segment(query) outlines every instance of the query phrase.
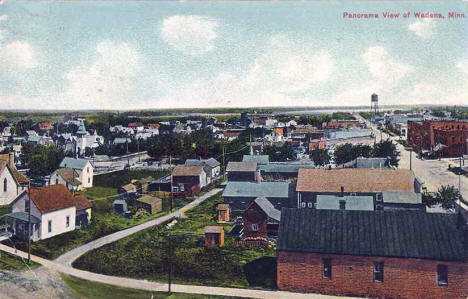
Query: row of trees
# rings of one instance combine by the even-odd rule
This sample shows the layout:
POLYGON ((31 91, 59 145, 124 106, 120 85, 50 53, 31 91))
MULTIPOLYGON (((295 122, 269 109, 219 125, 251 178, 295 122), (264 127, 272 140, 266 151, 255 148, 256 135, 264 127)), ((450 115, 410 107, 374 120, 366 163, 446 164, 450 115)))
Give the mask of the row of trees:
POLYGON ((22 154, 20 158, 27 168, 29 168, 29 176, 35 179, 51 174, 55 170, 56 170, 63 159, 67 154, 60 148, 56 146, 52 145, 48 146, 38 145, 33 145, 29 143, 24 143, 22 150, 22 154))
MULTIPOLYGON (((400 153, 397 149, 395 144, 390 140, 386 140, 378 143, 373 146, 360 144, 355 145, 348 143, 338 146, 336 148, 334 152, 334 161, 338 166, 351 161, 359 157, 363 157, 368 158, 373 157, 390 158, 390 165, 398 167, 400 153)), ((310 152, 310 156, 316 165, 321 166, 329 164, 331 159, 327 149, 317 149, 310 152)))

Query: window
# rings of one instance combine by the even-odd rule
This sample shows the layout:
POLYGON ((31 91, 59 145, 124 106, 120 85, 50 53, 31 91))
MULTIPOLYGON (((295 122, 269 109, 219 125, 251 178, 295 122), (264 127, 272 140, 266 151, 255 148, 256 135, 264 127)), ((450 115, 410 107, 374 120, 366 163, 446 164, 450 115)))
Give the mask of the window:
POLYGON ((90 178, 88 176, 88 183, 90 183, 90 178))
POLYGON ((70 225, 70 216, 66 216, 66 227, 68 228, 70 225))
POLYGON ((4 179, 3 188, 3 192, 7 192, 8 185, 7 187, 8 184, 7 179, 7 178, 4 179))
POLYGON ((448 267, 445 265, 437 265, 437 281, 439 286, 447 286, 448 284, 448 267))
POLYGON ((375 262, 374 265, 374 282, 383 282, 384 280, 384 263, 382 262, 375 262))
POLYGON ((312 208, 313 207, 313 203, 311 202, 310 202, 307 204, 308 208, 312 208))
POLYGON ((87 167, 87 173, 89 173, 89 167, 87 167))
POLYGON ((258 224, 252 224, 251 227, 252 231, 258 231, 258 224))
POLYGON ((52 231, 52 220, 48 220, 48 232, 51 233, 52 231))
POLYGON ((301 205, 302 208, 305 208, 306 206, 306 202, 302 202, 301 205))
POLYGON ((339 209, 341 210, 345 210, 346 206, 346 201, 344 200, 340 200, 339 203, 339 209))
POLYGON ((330 279, 331 279, 332 275, 332 270, 331 259, 327 258, 325 259, 323 259, 323 278, 330 279))
POLYGON ((59 179, 57 177, 56 180, 55 184, 58 185, 59 183, 59 179))

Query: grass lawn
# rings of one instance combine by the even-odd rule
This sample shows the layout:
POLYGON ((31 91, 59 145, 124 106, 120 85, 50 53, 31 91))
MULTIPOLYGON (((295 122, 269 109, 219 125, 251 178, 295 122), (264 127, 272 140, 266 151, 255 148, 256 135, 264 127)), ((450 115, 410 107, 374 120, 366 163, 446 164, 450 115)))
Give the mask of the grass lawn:
POLYGON ((179 293, 173 293, 170 295, 164 292, 154 292, 134 289, 119 287, 101 283, 89 281, 66 275, 62 275, 62 279, 68 287, 78 298, 95 299, 113 299, 117 298, 121 299, 130 298, 142 298, 147 299, 151 298, 158 299, 168 298, 181 299, 198 299, 207 298, 212 299, 237 298, 235 297, 216 296, 208 295, 189 294, 179 293))
POLYGON ((0 251, 0 270, 22 270, 33 269, 39 267, 39 264, 36 263, 32 261, 31 260, 30 264, 26 264, 28 259, 24 259, 24 260, 19 257, 12 255, 9 254, 2 251, 1 253, 0 251))
MULTIPOLYGON (((170 199, 163 199, 163 210, 157 213, 134 218, 125 218, 117 214, 113 214, 112 204, 117 194, 117 188, 101 186, 96 186, 83 191, 84 195, 93 202, 93 206, 91 223, 88 228, 79 229, 47 239, 32 243, 31 250, 33 254, 49 259, 54 259, 68 251, 98 238, 126 228, 140 224, 147 221, 164 215, 168 213, 170 209, 170 199)), ((157 173, 164 174, 160 172, 135 171, 131 170, 120 174, 128 182, 133 178, 142 177, 146 177, 152 173, 153 177, 157 173)), ((26 242, 15 240, 13 245, 11 241, 5 241, 5 245, 13 246, 21 250, 26 250, 27 246, 26 242)), ((191 201, 193 199, 174 199, 174 209, 179 208, 191 201)), ((134 209, 136 203, 129 201, 129 210, 134 209)), ((8 213, 8 206, 2 206, 0 209, 1 214, 4 210, 8 213)), ((108 176, 114 178, 114 172, 108 176)))
POLYGON ((186 213, 187 218, 178 220, 177 224, 170 229, 169 234, 180 236, 173 241, 174 253, 173 258, 169 257, 169 242, 166 236, 168 232, 164 227, 160 226, 151 228, 87 253, 78 259, 73 265, 77 268, 103 274, 139 278, 157 281, 167 281, 168 262, 172 260, 174 282, 178 283, 235 287, 259 287, 271 289, 276 288, 276 267, 275 248, 251 247, 240 245, 234 239, 226 234, 232 225, 228 224, 224 225, 226 239, 224 247, 205 248, 203 237, 203 228, 208 225, 216 225, 215 216, 215 206, 222 201, 222 194, 218 194, 186 213), (191 235, 181 236, 188 233, 191 235))

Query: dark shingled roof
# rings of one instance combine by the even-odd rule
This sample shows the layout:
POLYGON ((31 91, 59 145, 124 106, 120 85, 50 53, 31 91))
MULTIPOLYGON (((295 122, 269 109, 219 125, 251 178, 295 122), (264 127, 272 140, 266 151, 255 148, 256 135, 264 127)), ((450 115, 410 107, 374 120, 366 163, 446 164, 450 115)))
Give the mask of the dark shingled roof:
POLYGON ((446 260, 465 261, 467 250, 463 246, 463 233, 461 228, 457 230, 457 214, 449 214, 426 213, 421 211, 359 211, 296 209, 282 208, 277 250, 333 254, 390 257, 415 258, 438 260, 446 260))

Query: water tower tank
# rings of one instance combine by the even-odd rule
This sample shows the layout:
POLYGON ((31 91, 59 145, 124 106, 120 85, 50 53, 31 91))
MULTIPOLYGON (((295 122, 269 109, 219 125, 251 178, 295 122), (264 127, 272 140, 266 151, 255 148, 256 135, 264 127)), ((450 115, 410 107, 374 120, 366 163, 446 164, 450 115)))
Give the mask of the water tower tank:
POLYGON ((371 95, 371 101, 374 102, 378 102, 378 95, 374 93, 374 94, 371 95))

